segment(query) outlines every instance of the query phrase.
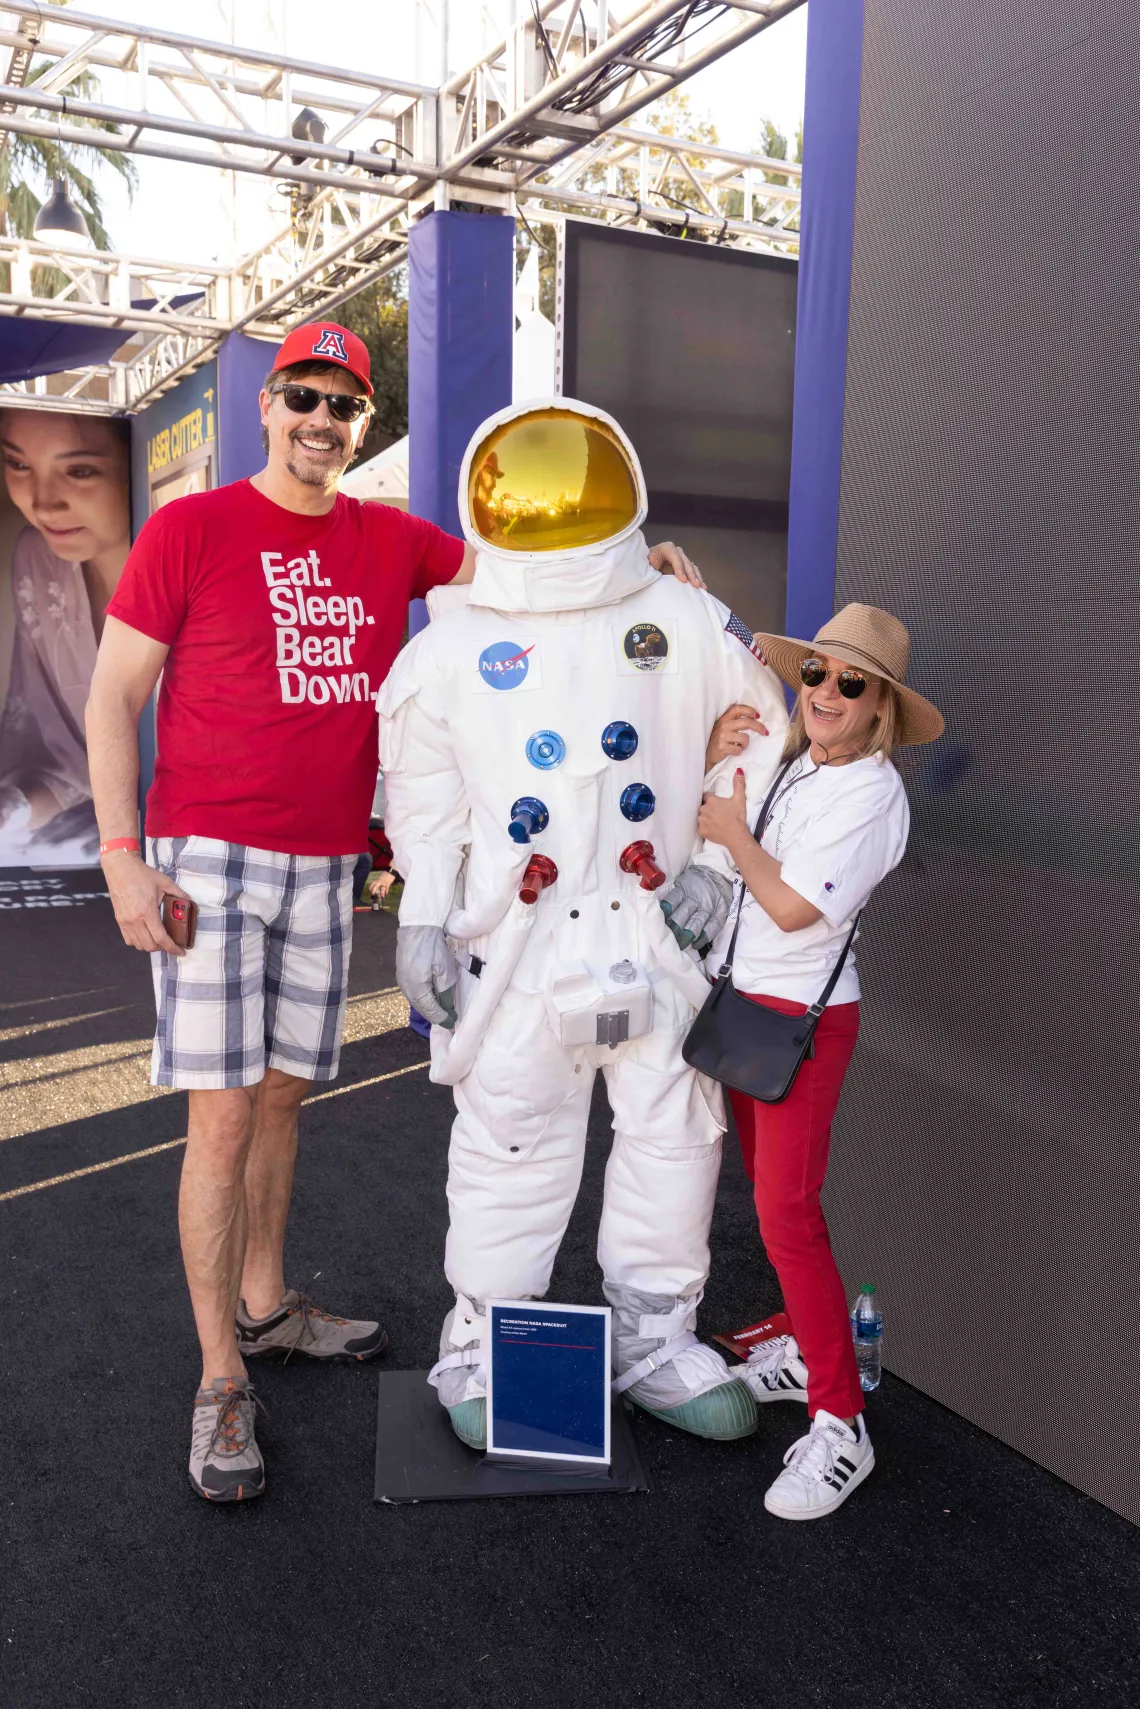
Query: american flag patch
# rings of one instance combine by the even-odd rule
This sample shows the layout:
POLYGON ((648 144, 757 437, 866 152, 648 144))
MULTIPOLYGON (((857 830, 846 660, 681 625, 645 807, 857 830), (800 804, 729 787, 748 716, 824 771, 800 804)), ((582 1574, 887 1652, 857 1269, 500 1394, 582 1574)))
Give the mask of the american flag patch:
POLYGON ((730 613, 725 629, 742 643, 759 663, 766 665, 767 661, 750 628, 734 613, 730 613))

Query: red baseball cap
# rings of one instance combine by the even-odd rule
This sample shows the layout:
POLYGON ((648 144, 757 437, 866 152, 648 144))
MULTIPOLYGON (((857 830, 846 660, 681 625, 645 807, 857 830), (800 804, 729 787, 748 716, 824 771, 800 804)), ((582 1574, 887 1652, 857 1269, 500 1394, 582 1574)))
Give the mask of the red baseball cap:
POLYGON ((359 380, 370 397, 374 393, 370 378, 370 361, 368 349, 361 339, 339 324, 320 322, 299 326, 290 332, 278 350, 274 365, 274 371, 305 361, 317 360, 343 366, 359 380))

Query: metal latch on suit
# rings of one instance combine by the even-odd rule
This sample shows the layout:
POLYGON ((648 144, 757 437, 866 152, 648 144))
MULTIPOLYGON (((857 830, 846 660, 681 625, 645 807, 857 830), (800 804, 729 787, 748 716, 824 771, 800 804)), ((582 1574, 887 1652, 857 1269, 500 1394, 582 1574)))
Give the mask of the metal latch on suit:
POLYGON ((612 1049, 627 1041, 629 1036, 629 1010, 610 1010, 597 1015, 596 1044, 607 1045, 612 1049))

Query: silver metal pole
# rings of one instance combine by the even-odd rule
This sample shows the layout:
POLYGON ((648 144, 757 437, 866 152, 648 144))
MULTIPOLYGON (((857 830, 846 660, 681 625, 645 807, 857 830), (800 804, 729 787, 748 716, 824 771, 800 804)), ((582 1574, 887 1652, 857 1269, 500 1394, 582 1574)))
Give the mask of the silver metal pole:
POLYGON ((3 10, 7 13, 36 18, 73 29, 77 27, 192 52, 201 52, 252 65, 261 65, 277 73, 286 70, 324 77, 334 81, 385 90, 411 96, 434 94, 436 88, 383 77, 370 73, 287 56, 267 50, 238 47, 231 43, 196 37, 154 27, 62 8, 35 0, 4 0, 3 10))

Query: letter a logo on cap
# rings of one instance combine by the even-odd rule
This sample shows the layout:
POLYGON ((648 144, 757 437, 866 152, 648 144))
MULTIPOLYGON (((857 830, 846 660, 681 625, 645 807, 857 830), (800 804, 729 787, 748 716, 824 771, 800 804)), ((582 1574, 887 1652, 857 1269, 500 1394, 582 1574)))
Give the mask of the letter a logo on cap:
POLYGON ((276 353, 274 372, 295 364, 308 362, 315 357, 343 366, 356 377, 368 395, 372 395, 368 346, 350 331, 336 324, 318 322, 294 328, 286 337, 276 353))
POLYGON ((343 333, 335 328, 324 328, 313 346, 312 353, 314 357, 321 356, 330 357, 339 362, 347 364, 348 360, 343 333))

